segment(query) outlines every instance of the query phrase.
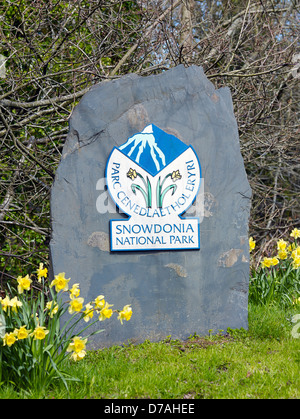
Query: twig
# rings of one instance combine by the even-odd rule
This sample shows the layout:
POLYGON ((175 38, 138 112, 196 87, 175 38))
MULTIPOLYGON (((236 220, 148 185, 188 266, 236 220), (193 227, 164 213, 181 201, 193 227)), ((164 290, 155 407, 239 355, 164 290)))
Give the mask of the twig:
POLYGON ((39 107, 51 105, 62 102, 72 100, 74 100, 84 95, 90 88, 91 87, 88 87, 84 89, 75 93, 63 96, 60 96, 49 99, 35 101, 33 102, 23 102, 13 101, 6 99, 0 100, 0 104, 4 107, 10 107, 27 109, 37 107, 39 107))
POLYGON ((227 76, 234 77, 239 77, 244 78, 251 77, 255 77, 263 75, 273 73, 271 72, 275 72, 288 65, 289 64, 285 63, 273 69, 268 70, 261 72, 247 74, 243 73, 242 73, 235 72, 240 70, 235 70, 231 72, 227 73, 219 73, 210 75, 206 74, 207 79, 208 78, 223 77, 227 76))

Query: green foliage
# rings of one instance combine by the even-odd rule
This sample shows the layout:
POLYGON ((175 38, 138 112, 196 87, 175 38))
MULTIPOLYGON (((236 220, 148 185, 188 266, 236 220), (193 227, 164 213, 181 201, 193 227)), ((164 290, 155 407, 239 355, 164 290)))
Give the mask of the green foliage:
POLYGON ((79 364, 66 359, 64 364, 65 372, 77 379, 68 383, 69 393, 61 382, 56 382, 54 386, 41 393, 13 389, 9 384, 0 386, 0 398, 67 398, 81 399, 85 398, 108 399, 220 399, 228 398, 237 399, 265 399, 290 398, 298 399, 300 395, 299 354, 300 340, 291 336, 292 324, 289 317, 296 311, 292 308, 288 315, 283 309, 277 306, 271 307, 249 305, 249 331, 235 329, 230 331, 230 335, 226 334, 211 337, 194 334, 186 341, 168 338, 160 342, 146 341, 138 345, 131 344, 87 352, 86 356, 79 364))
POLYGON ((275 340, 279 342, 285 340, 294 342, 291 335, 292 327, 292 318, 299 310, 296 305, 284 308, 280 305, 276 303, 268 306, 259 304, 259 305, 250 303, 249 308, 249 335, 253 339, 265 341, 271 341, 275 340))

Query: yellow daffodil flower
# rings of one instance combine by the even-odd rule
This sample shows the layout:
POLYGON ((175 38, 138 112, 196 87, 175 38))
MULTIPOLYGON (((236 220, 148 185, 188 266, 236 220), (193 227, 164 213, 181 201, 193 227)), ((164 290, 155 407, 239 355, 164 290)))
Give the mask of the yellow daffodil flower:
POLYGON ((43 277, 45 278, 47 277, 48 269, 43 267, 43 263, 41 263, 40 262, 39 267, 37 270, 37 274, 38 282, 40 282, 40 284, 43 277))
POLYGON ((79 297, 80 293, 79 284, 75 283, 77 284, 73 284, 72 288, 70 290, 70 298, 72 299, 78 297, 79 297))
POLYGON ((70 280, 70 278, 68 279, 65 278, 65 274, 64 272, 62 273, 57 274, 59 275, 55 275, 55 279, 51 282, 50 287, 56 286, 55 287, 56 292, 63 291, 68 291, 68 283, 70 280))
POLYGON ((282 239, 280 239, 277 243, 277 249, 280 250, 285 250, 287 246, 288 243, 282 239))
POLYGON ((68 310, 70 314, 73 314, 75 312, 80 312, 82 310, 84 299, 79 297, 80 298, 73 298, 70 302, 69 308, 68 310))
POLYGON ((294 228, 290 234, 290 236, 295 238, 296 239, 300 237, 300 230, 296 228, 294 228))
POLYGON ((12 306, 11 305, 10 299, 7 295, 4 299, 0 298, 0 302, 3 310, 5 312, 7 312, 7 308, 12 306))
POLYGON ((272 258, 270 258, 264 257, 264 258, 261 263, 262 267, 267 267, 269 268, 272 264, 272 258))
POLYGON ((104 307, 102 308, 100 312, 99 321, 102 321, 106 319, 106 318, 110 318, 112 316, 113 312, 109 307, 111 307, 114 305, 109 304, 106 302, 104 307))
POLYGON ((256 243, 257 242, 253 240, 253 237, 250 237, 249 240, 249 251, 252 252, 250 251, 254 250, 256 243))
POLYGON ((36 329, 28 336, 33 336, 34 338, 34 340, 40 340, 44 339, 49 332, 50 331, 45 328, 47 327, 41 326, 37 326, 36 329))
POLYGON ((5 333, 4 337, 3 338, 3 346, 7 346, 6 345, 10 347, 11 346, 16 342, 17 338, 18 337, 16 337, 14 332, 10 332, 12 333, 5 333))
POLYGON ((82 359, 86 355, 86 351, 85 351, 87 339, 83 339, 80 337, 76 336, 73 338, 73 342, 70 343, 67 349, 67 352, 69 352, 73 351, 73 353, 71 356, 71 357, 74 361, 78 361, 82 359))
POLYGON ((32 282, 31 278, 30 280, 28 273, 25 277, 18 276, 17 280, 18 284, 18 293, 21 294, 26 290, 26 291, 30 290, 30 286, 32 282))
POLYGON ((73 352, 70 357, 72 359, 76 362, 82 360, 86 354, 86 351, 83 351, 79 353, 73 352))
POLYGON ((122 311, 120 311, 118 316, 118 320, 120 320, 121 324, 123 324, 123 320, 129 321, 132 315, 132 310, 130 305, 125 305, 122 311))
POLYGON ((294 259, 298 257, 300 257, 300 247, 298 246, 292 251, 291 256, 293 259, 294 259))
POLYGON ((76 335, 73 339, 73 342, 70 343, 67 349, 68 352, 75 351, 73 352, 79 353, 83 351, 86 348, 87 338, 83 339, 81 337, 77 336, 76 335))
POLYGON ((17 299, 19 298, 15 297, 10 300, 10 306, 12 307, 12 311, 17 312, 17 309, 22 306, 22 302, 17 299))
POLYGON ((277 265, 279 262, 278 258, 276 257, 271 258, 265 257, 261 263, 262 267, 266 267, 270 268, 269 267, 277 265))
POLYGON ((102 309, 105 305, 105 300, 103 295, 100 295, 97 297, 96 298, 94 302, 96 310, 97 309, 102 309))
POLYGON ((300 266, 300 256, 294 258, 292 263, 293 269, 298 269, 300 266))
POLYGON ((19 328, 20 329, 16 329, 15 328, 14 333, 18 340, 26 339, 29 335, 30 330, 27 330, 25 325, 19 328))
POLYGON ((279 262, 278 258, 277 257, 273 257, 272 259, 271 257, 271 265, 274 266, 278 264, 279 262))
POLYGON ((279 250, 278 253, 277 257, 282 260, 288 259, 287 258, 288 255, 286 250, 279 250))

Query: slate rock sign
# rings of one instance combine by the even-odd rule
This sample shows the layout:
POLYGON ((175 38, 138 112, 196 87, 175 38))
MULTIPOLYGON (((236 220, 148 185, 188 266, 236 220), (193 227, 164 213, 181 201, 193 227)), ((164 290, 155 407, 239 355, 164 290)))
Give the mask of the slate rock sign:
POLYGON ((229 88, 216 89, 203 73, 203 68, 178 66, 159 75, 144 77, 130 75, 94 86, 82 99, 71 115, 69 132, 51 194, 52 236, 50 247, 53 273, 66 272, 72 283, 79 283, 86 303, 102 293, 117 308, 122 308, 124 304, 131 304, 133 311, 132 319, 121 326, 116 317, 97 324, 95 328, 106 328, 103 333, 95 335, 91 346, 96 348, 130 341, 137 343, 146 340, 156 341, 170 335, 174 338, 184 339, 194 333, 206 335, 209 329, 217 332, 221 329, 247 327, 249 266, 248 223, 251 193, 240 151, 238 134, 229 88))

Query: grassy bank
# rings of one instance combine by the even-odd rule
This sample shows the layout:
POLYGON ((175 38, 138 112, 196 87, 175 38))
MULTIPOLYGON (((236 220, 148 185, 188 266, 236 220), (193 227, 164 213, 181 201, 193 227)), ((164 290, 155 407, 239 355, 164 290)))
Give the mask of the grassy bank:
POLYGON ((145 342, 136 346, 128 344, 123 347, 114 347, 99 351, 90 351, 82 361, 77 363, 67 361, 64 369, 78 380, 68 382, 69 393, 61 382, 44 393, 42 388, 39 392, 20 392, 8 385, 0 387, 0 398, 114 398, 118 399, 135 398, 167 399, 230 398, 300 398, 300 338, 291 336, 296 327, 291 321, 293 316, 300 313, 300 307, 287 312, 279 308, 250 305, 249 310, 249 330, 233 330, 228 333, 203 337, 195 336, 184 342, 167 337, 164 341, 156 343, 145 342))

